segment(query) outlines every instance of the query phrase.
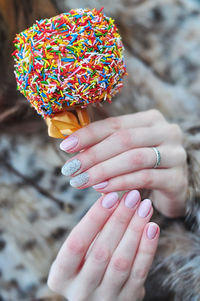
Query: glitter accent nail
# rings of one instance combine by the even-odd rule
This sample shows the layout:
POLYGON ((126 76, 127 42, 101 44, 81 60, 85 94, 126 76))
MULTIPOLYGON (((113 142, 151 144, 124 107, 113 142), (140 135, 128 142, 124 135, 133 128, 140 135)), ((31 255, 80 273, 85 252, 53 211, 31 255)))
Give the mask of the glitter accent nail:
POLYGON ((69 162, 65 163, 61 170, 62 174, 66 176, 69 176, 73 174, 80 169, 81 165, 81 164, 80 160, 76 159, 73 160, 69 162))
POLYGON ((88 182, 89 180, 89 174, 87 172, 83 172, 85 173, 82 173, 75 177, 70 180, 70 184, 71 186, 76 188, 82 186, 88 182))

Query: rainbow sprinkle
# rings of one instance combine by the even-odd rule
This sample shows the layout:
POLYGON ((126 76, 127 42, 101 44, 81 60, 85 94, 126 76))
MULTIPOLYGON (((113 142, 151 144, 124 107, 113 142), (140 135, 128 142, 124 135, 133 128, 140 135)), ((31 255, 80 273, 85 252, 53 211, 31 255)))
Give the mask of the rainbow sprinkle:
POLYGON ((52 117, 55 113, 64 111, 73 106, 85 107, 90 104, 105 101, 111 102, 112 96, 116 94, 123 85, 122 78, 126 73, 126 69, 123 56, 123 45, 119 34, 113 19, 106 17, 101 10, 77 9, 59 15, 49 19, 43 19, 37 22, 31 27, 16 35, 14 42, 16 49, 13 54, 15 62, 15 74, 17 82, 17 88, 28 100, 33 107, 44 117, 52 117))

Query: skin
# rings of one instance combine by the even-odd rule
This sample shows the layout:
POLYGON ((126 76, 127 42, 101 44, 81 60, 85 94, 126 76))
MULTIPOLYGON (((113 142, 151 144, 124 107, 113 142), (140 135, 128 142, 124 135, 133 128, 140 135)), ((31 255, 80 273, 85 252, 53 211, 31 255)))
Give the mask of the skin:
POLYGON ((134 207, 128 208, 125 203, 126 193, 119 202, 119 200, 110 208, 104 208, 102 205, 103 196, 98 200, 71 232, 61 248, 51 268, 48 279, 48 285, 53 291, 62 295, 72 301, 139 301, 143 299, 145 293, 144 284, 155 254, 158 242, 159 232, 159 227, 154 223, 149 222, 154 210, 151 205, 145 217, 139 216, 138 209, 141 205, 141 200, 140 195, 134 207), (150 239, 147 234, 151 224, 156 229, 154 237, 150 239))
POLYGON ((69 162, 73 159, 78 159, 81 163, 81 168, 71 176, 74 177, 86 171, 89 176, 89 181, 84 185, 77 188, 82 189, 108 180, 107 186, 103 189, 98 189, 99 192, 106 193, 113 191, 122 191, 134 189, 148 189, 151 191, 150 196, 153 200, 154 206, 164 215, 171 218, 184 216, 185 212, 185 204, 188 186, 187 156, 183 144, 183 134, 180 128, 177 124, 170 124, 157 109, 133 114, 110 118, 92 123, 76 132, 70 136, 78 138, 78 142, 75 147, 66 151, 69 153, 80 152, 67 162, 69 162), (153 168, 156 162, 156 156, 152 147, 157 147, 161 154, 161 165, 155 169, 153 168))

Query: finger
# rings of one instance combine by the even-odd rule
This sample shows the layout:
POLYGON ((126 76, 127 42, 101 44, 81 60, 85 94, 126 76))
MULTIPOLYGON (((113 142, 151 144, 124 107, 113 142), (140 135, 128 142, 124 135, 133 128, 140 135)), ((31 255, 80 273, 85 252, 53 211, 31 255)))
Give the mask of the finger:
POLYGON ((96 240, 89 253, 86 261, 79 275, 78 287, 78 291, 83 295, 85 295, 85 292, 92 292, 97 287, 101 280, 105 272, 106 267, 108 264, 112 254, 123 236, 125 231, 140 202, 140 195, 138 191, 132 191, 127 194, 125 194, 120 203, 107 222, 96 240))
MULTIPOLYGON (((153 169, 157 160, 155 152, 152 148, 139 148, 128 151, 110 159, 100 163, 88 169, 87 171, 74 176, 70 182, 71 186, 76 187, 80 187, 84 188, 95 185, 104 181, 110 179, 123 175, 132 173, 139 170, 153 169)), ((159 169, 170 168, 182 164, 183 159, 177 155, 177 149, 163 146, 160 146, 159 149, 162 155, 160 165, 156 168, 159 169)), ((65 173, 65 167, 63 167, 63 173, 65 173)))
POLYGON ((133 114, 116 117, 109 118, 100 121, 94 122, 85 127, 80 129, 70 136, 64 140, 62 142, 60 146, 61 149, 68 152, 76 152, 86 148, 99 142, 107 137, 113 133, 117 130, 122 129, 134 128, 150 126, 158 122, 165 122, 164 117, 158 111, 154 110, 148 110, 150 111, 140 112, 133 114))
MULTIPOLYGON (((179 188, 179 183, 183 176, 181 173, 181 169, 177 168, 170 169, 146 169, 137 171, 124 175, 118 176, 96 185, 94 187, 96 190, 102 193, 106 193, 110 191, 119 191, 135 189, 142 189, 144 188, 154 190, 152 189, 156 189, 172 193, 177 190, 177 185, 179 188)), ((181 182, 180 185, 181 188, 181 182)))
MULTIPOLYGON (((154 151, 149 148, 145 148, 141 149, 134 149, 121 154, 115 157, 100 163, 92 167, 85 172, 75 176, 70 180, 70 185, 77 188, 82 186, 82 188, 89 187, 106 180, 118 176, 125 174, 128 174, 136 170, 150 168, 154 165, 156 160, 154 151)), ((62 173, 65 174, 65 165, 62 170, 62 173)))
POLYGON ((144 230, 143 233, 139 248, 130 274, 128 279, 121 293, 122 295, 127 293, 128 292, 136 290, 140 287, 143 286, 148 274, 152 264, 157 248, 159 236, 159 226, 156 224, 151 222, 146 225, 144 230))
POLYGON ((165 130, 166 126, 162 126, 158 127, 146 127, 142 128, 121 130, 116 132, 102 141, 84 151, 67 161, 64 167, 63 171, 67 177, 73 174, 78 171, 79 173, 86 170, 95 165, 99 163, 114 157, 122 153, 132 149, 139 148, 157 146, 161 144, 165 139, 165 132, 167 136, 168 134, 165 130))
POLYGON ((102 197, 97 201, 83 218, 78 224, 72 231, 67 239, 64 243, 59 252, 56 259, 53 264, 49 276, 48 285, 53 289, 58 286, 62 286, 63 282, 70 278, 71 276, 75 274, 81 263, 90 245, 96 236, 102 228, 112 213, 115 209, 118 203, 118 195, 114 192, 102 197))
POLYGON ((152 216, 153 210, 151 202, 149 199, 145 199, 140 205, 134 216, 128 226, 124 235, 119 244, 114 252, 103 278, 101 285, 102 290, 107 294, 111 294, 110 296, 114 301, 115 294, 118 295, 122 287, 127 280, 133 264, 140 242, 144 228, 145 226, 152 216))

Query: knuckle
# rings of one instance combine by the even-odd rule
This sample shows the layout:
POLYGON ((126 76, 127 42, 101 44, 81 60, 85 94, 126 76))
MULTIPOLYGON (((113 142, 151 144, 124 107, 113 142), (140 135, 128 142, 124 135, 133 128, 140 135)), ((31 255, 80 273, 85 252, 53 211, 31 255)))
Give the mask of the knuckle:
POLYGON ((92 255, 95 260, 95 261, 104 263, 108 261, 110 257, 109 250, 105 249, 101 247, 95 247, 93 251, 92 250, 92 255))
POLYGON ((134 151, 133 156, 131 156, 131 162, 130 162, 133 166, 137 168, 138 167, 140 167, 144 165, 145 157, 143 152, 141 151, 134 151))
POLYGON ((178 156, 180 160, 181 165, 182 164, 186 163, 187 159, 187 155, 186 150, 182 147, 179 149, 178 156))
POLYGON ((96 137, 96 133, 93 128, 93 124, 90 123, 90 124, 84 127, 79 130, 79 137, 81 137, 84 132, 85 134, 85 136, 92 137, 94 139, 96 137))
POLYGON ((131 190, 133 187, 133 182, 131 176, 130 178, 130 174, 126 174, 122 176, 119 175, 113 178, 109 178, 109 192, 115 191, 119 190, 119 189, 123 191, 127 190, 131 190))
POLYGON ((84 242, 80 239, 72 236, 73 237, 69 237, 66 246, 67 244, 67 248, 71 254, 79 255, 84 253, 85 251, 85 246, 84 242))
POLYGON ((127 149, 127 148, 129 149, 130 148, 132 144, 131 143, 131 136, 128 130, 124 129, 121 129, 117 131, 112 134, 112 135, 115 141, 116 139, 117 141, 117 143, 121 145, 123 147, 127 149))
POLYGON ((178 125, 174 123, 170 124, 170 132, 175 136, 173 137, 179 140, 177 141, 181 140, 182 142, 183 137, 183 133, 179 125, 178 125))
POLYGON ((131 265, 131 264, 130 260, 129 260, 124 257, 118 257, 114 259, 113 258, 112 267, 115 271, 122 272, 127 272, 129 269, 131 265))
POLYGON ((81 155, 83 155, 83 163, 84 161, 87 162, 88 160, 89 157, 89 164, 94 165, 97 161, 97 155, 95 151, 94 152, 93 148, 90 148, 84 152, 85 153, 81 155))
POLYGON ((114 132, 117 130, 119 130, 121 126, 121 121, 119 117, 110 117, 106 119, 106 120, 109 125, 111 130, 114 132))
POLYGON ((165 120, 163 116, 159 110, 155 109, 152 109, 148 112, 150 112, 152 118, 152 122, 154 123, 158 121, 159 120, 165 120))
POLYGON ((149 188, 153 187, 153 181, 154 183, 153 179, 150 168, 149 170, 144 170, 142 171, 140 177, 141 175, 141 183, 145 188, 149 188))
POLYGON ((107 169, 105 165, 103 164, 105 163, 100 163, 96 165, 92 168, 91 169, 91 174, 93 175, 93 179, 95 183, 98 183, 103 180, 107 179, 107 169))

